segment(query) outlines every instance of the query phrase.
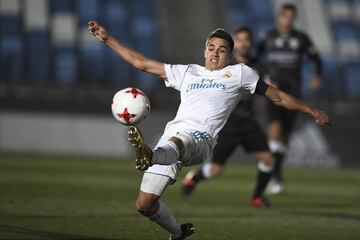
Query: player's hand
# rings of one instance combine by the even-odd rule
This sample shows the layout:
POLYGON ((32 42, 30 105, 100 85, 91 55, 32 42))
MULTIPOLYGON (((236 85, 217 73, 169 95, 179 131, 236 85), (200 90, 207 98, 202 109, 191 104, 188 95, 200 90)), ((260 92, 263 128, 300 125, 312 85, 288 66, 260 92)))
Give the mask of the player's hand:
POLYGON ((109 37, 109 35, 104 27, 100 25, 95 21, 89 21, 88 24, 88 28, 91 34, 93 35, 98 39, 103 42, 105 42, 109 37))
POLYGON ((313 93, 317 92, 320 89, 321 85, 321 80, 319 76, 315 75, 310 79, 310 80, 309 84, 310 88, 313 93))
POLYGON ((328 125, 326 126, 331 126, 330 119, 329 117, 325 112, 317 110, 316 108, 314 111, 314 118, 316 123, 321 126, 328 125))

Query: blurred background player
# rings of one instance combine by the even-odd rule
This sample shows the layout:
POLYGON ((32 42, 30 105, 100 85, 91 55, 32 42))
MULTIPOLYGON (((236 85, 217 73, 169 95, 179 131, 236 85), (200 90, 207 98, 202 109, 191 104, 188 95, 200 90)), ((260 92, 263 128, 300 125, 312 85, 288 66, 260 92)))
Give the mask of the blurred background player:
MULTIPOLYGON (((219 134, 218 142, 214 150, 212 158, 201 166, 198 170, 191 170, 186 176, 182 184, 181 193, 183 197, 189 196, 193 191, 198 183, 219 176, 222 172, 227 161, 238 145, 242 146, 247 153, 254 153, 259 160, 258 167, 258 174, 257 181, 251 201, 251 205, 261 207, 270 207, 269 203, 262 195, 269 181, 273 167, 273 159, 269 149, 266 136, 256 120, 254 115, 252 97, 247 93, 240 101, 229 118, 225 126, 219 134)), ((255 67, 254 59, 249 55, 252 47, 252 34, 249 28, 245 27, 239 27, 233 32, 234 44, 234 50, 233 55, 235 63, 244 63, 251 67, 255 67)))
MULTIPOLYGON (((321 60, 310 39, 305 33, 299 31, 294 28, 294 22, 297 14, 297 10, 295 6, 291 4, 283 4, 279 10, 277 18, 277 27, 266 32, 261 38, 257 48, 257 58, 258 60, 265 55, 267 76, 264 80, 269 84, 293 95, 299 97, 301 89, 301 75, 303 60, 303 56, 307 55, 315 65, 315 72, 310 81, 310 88, 314 93, 319 89, 321 82, 320 78, 322 65, 321 60)), ((270 138, 269 145, 275 159, 273 174, 267 189, 268 193, 276 194, 284 192, 282 169, 284 157, 286 154, 289 137, 293 129, 296 118, 296 113, 281 108, 269 102, 267 106, 268 110, 268 137, 270 138)))

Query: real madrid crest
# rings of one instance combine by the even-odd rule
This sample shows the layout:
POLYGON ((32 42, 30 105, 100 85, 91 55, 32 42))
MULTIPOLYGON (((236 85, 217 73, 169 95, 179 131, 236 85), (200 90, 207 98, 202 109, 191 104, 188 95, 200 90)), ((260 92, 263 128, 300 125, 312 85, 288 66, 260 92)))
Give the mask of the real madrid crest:
POLYGON ((229 78, 232 76, 231 70, 230 72, 229 70, 225 72, 224 77, 229 78))

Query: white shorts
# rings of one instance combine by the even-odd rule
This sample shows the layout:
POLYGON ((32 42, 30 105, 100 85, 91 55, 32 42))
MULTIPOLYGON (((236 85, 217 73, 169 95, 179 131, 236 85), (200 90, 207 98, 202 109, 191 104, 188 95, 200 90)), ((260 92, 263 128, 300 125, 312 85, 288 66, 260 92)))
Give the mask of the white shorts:
POLYGON ((201 132, 194 130, 188 130, 179 132, 173 131, 166 131, 160 139, 158 144, 155 149, 165 141, 167 141, 172 137, 176 137, 182 140, 184 147, 184 153, 181 159, 177 162, 171 165, 154 165, 149 168, 144 174, 140 189, 144 192, 154 194, 160 196, 164 191, 168 185, 173 184, 176 180, 177 175, 180 173, 182 166, 188 166, 202 163, 205 160, 210 156, 213 150, 210 137, 206 132, 201 132))
POLYGON ((167 176, 155 174, 156 173, 149 173, 145 172, 141 183, 140 190, 143 192, 153 194, 160 197, 167 187, 168 186, 174 183, 174 180, 167 176))

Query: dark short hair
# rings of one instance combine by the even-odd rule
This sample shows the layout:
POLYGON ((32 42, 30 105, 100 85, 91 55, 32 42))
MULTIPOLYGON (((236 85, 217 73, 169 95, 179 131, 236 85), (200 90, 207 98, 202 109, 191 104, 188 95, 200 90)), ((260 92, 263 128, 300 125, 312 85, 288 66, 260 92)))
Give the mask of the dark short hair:
POLYGON ((282 5, 280 9, 280 11, 288 10, 291 11, 296 15, 297 15, 297 8, 294 4, 288 3, 286 3, 282 5))
POLYGON ((241 27, 237 27, 233 32, 233 36, 235 36, 237 34, 245 32, 246 33, 249 35, 250 39, 252 39, 252 32, 250 28, 246 26, 239 26, 241 27))
POLYGON ((232 36, 223 29, 219 28, 210 33, 208 37, 206 42, 206 46, 208 45, 208 41, 213 38, 219 38, 224 40, 227 41, 228 44, 230 49, 230 52, 232 52, 234 47, 234 42, 232 36))

